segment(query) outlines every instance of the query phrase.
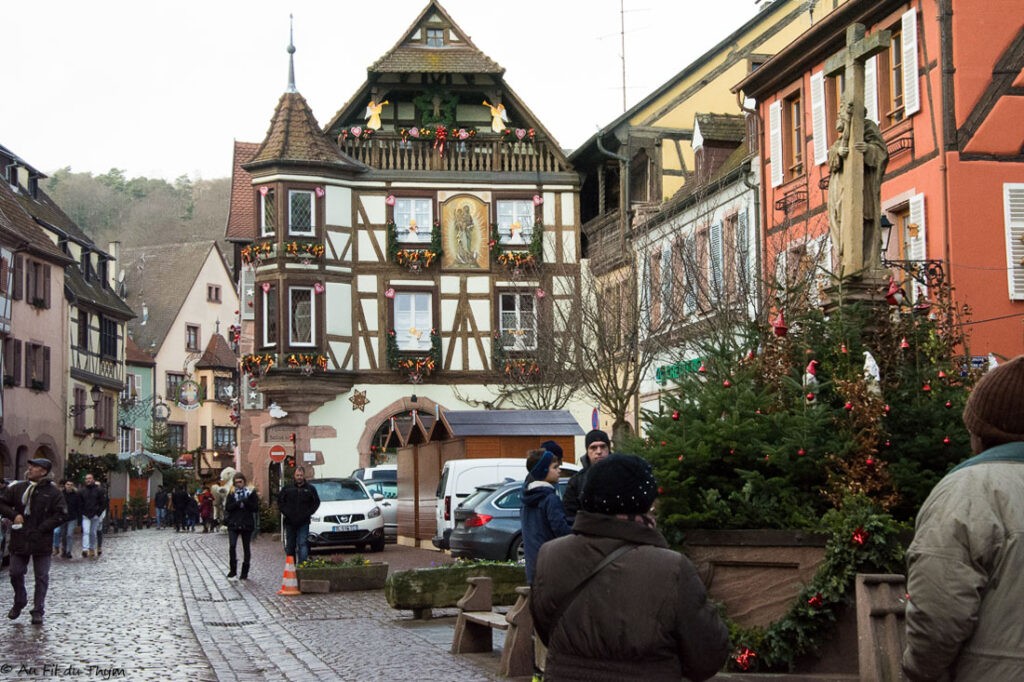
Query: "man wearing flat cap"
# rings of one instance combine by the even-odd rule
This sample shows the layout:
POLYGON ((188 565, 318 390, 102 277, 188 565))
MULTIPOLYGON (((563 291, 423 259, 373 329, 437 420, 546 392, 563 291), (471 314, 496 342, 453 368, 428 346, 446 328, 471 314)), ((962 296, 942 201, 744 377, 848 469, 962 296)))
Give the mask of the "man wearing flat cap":
POLYGON ((67 510, 63 494, 50 477, 52 462, 44 458, 34 458, 27 461, 26 480, 8 486, 0 496, 0 515, 11 520, 10 559, 9 571, 11 584, 14 591, 14 604, 6 616, 12 620, 17 619, 28 602, 25 581, 29 560, 32 560, 35 581, 31 622, 36 625, 42 625, 45 608, 45 600, 48 588, 53 531, 66 520, 67 510))
POLYGON ((576 518, 573 534, 548 541, 540 549, 529 602, 537 635, 548 648, 544 676, 560 681, 613 682, 630 680, 677 682, 683 678, 696 682, 713 677, 728 658, 728 630, 707 598, 705 589, 692 563, 682 554, 671 549, 656 527, 650 511, 659 491, 649 463, 633 455, 613 454, 590 466, 581 498, 582 508, 576 518))
POLYGON ((901 663, 907 680, 1024 680, 1024 623, 1020 611, 1024 598, 1024 356, 1020 356, 988 372, 973 389, 962 415, 976 455, 953 468, 933 489, 917 516, 915 536, 908 552, 908 600, 906 608, 906 645, 901 663))
POLYGON ((585 437, 586 453, 579 459, 582 467, 568 482, 563 497, 563 505, 570 524, 580 509, 580 499, 589 468, 610 454, 610 440, 608 435, 604 430, 594 429, 587 433, 585 437))

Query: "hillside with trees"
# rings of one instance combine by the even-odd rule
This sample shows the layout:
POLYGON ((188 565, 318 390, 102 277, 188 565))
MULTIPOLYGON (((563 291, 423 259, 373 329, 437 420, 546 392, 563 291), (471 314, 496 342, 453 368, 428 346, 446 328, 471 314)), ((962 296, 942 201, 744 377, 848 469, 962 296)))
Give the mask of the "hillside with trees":
MULTIPOLYGON (((43 188, 71 218, 104 250, 111 241, 120 241, 124 247, 132 247, 215 239, 227 246, 223 240, 231 185, 229 178, 193 181, 184 174, 172 182, 142 177, 128 178, 123 170, 115 168, 99 176, 86 172, 77 173, 66 167, 52 173, 43 188)), ((231 251, 225 247, 224 252, 230 257, 231 251)))

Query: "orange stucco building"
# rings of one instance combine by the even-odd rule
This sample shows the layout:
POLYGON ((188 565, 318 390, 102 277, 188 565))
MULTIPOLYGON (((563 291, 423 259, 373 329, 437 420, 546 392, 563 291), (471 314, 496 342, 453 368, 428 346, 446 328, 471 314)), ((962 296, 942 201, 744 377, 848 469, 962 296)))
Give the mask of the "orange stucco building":
POLYGON ((883 50, 865 63, 865 94, 868 117, 877 122, 890 154, 881 189, 881 212, 894 226, 885 258, 905 264, 893 271, 915 298, 925 294, 938 273, 954 285, 957 304, 971 306, 969 353, 1007 358, 1024 353, 1024 82, 1024 19, 1019 0, 954 3, 950 0, 848 0, 734 87, 737 92, 755 101, 761 124, 762 215, 765 273, 770 281, 813 265, 832 271, 832 252, 828 236, 828 149, 834 140, 842 77, 825 74, 826 61, 845 47, 847 27, 856 22, 865 25, 868 38, 882 30, 891 32, 883 50))

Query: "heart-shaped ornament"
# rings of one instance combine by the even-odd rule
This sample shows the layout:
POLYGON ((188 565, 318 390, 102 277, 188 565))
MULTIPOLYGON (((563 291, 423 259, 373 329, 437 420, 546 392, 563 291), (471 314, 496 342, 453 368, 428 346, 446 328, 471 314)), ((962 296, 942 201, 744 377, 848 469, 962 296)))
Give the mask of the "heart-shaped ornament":
POLYGON ((464 140, 468 138, 469 138, 469 132, 463 128, 458 131, 457 135, 460 140, 464 140))
POLYGON ((262 291, 265 293, 269 293, 269 292, 271 288, 271 284, 268 282, 263 282, 261 285, 262 291))
POLYGON ((390 206, 394 206, 396 201, 394 195, 388 195, 385 200, 386 205, 390 206))
POLYGON ((363 129, 361 126, 354 126, 349 129, 353 135, 358 138, 362 135, 363 129))
POLYGON ((261 196, 266 196, 269 192, 269 187, 265 186, 261 186, 259 189, 261 196))
POLYGON ((532 199, 534 206, 538 206, 542 204, 543 204, 543 197, 539 195, 534 195, 532 199))
POLYGON ((385 297, 392 299, 395 297, 395 291, 393 288, 389 287, 384 293, 385 297))
POLYGON ((537 288, 535 293, 538 299, 542 299, 546 296, 546 292, 541 288, 537 288))
POLYGON ((319 187, 319 186, 315 188, 315 193, 318 198, 322 198, 325 194, 325 190, 321 187, 319 187))
POLYGON ((515 134, 518 140, 523 140, 527 133, 526 129, 518 128, 515 130, 515 134))
POLYGON ((315 282, 313 288, 315 293, 319 295, 323 293, 325 289, 324 285, 319 282, 315 282))
POLYGON ((411 137, 418 138, 420 135, 420 130, 416 127, 414 127, 409 130, 409 134, 411 137))

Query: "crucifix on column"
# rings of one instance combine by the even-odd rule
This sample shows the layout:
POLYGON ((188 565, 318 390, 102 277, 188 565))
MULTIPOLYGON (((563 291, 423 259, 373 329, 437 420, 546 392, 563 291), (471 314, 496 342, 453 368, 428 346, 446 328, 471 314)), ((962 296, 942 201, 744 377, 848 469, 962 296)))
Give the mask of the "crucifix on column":
POLYGON ((888 151, 875 122, 866 120, 865 97, 865 60, 889 47, 890 31, 879 31, 866 38, 864 24, 852 24, 846 30, 846 47, 825 62, 824 73, 830 76, 843 73, 845 82, 837 123, 838 138, 829 151, 830 180, 829 185, 829 226, 837 256, 839 273, 845 276, 880 268, 880 184, 888 158, 888 151))

